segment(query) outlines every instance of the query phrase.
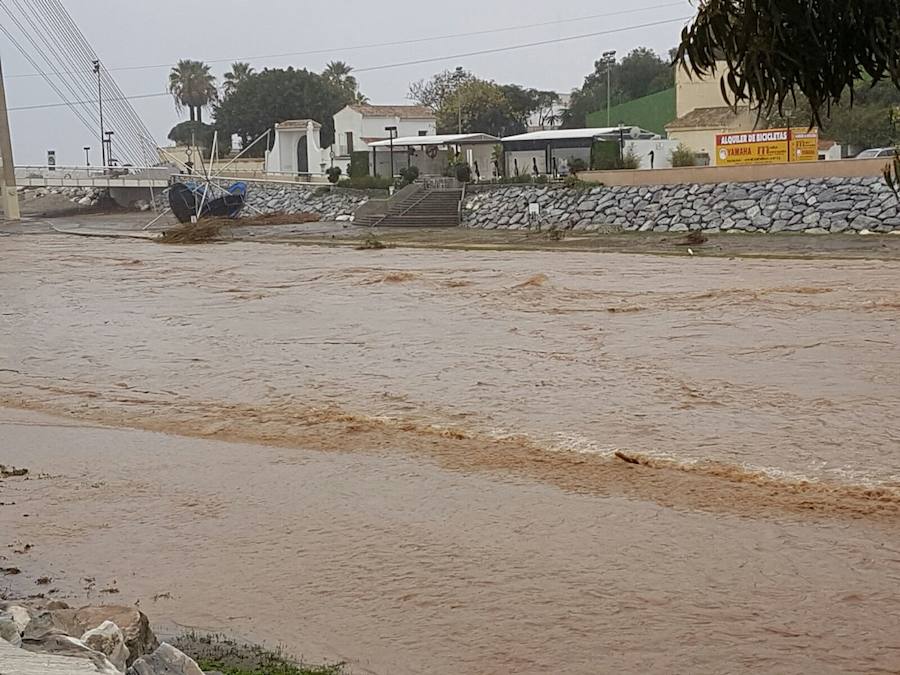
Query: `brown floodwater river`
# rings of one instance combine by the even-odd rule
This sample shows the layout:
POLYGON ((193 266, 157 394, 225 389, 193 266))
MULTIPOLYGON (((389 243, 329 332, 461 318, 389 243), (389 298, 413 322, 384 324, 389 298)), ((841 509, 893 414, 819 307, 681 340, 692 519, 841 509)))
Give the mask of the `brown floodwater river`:
POLYGON ((23 570, 17 589, 45 573, 70 598, 139 602, 155 621, 277 642, 310 658, 345 659, 362 673, 898 672, 900 661, 900 262, 719 259, 560 252, 373 251, 239 243, 190 247, 58 236, 3 237, 0 288, 0 460, 46 476, 0 482, 0 541, 23 570))

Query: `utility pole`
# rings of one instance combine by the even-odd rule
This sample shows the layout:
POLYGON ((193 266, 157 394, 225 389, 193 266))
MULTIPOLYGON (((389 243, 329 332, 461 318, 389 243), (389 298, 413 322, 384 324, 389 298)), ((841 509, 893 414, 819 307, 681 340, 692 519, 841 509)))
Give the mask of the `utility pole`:
POLYGON ((8 117, 8 112, 2 70, 2 62, 0 62, 0 163, 2 163, 2 175, 0 201, 3 207, 5 218, 9 220, 20 220, 20 211, 16 187, 15 170, 8 117))
POLYGON ((104 134, 105 136, 103 109, 102 89, 101 76, 101 65, 99 60, 93 60, 93 66, 94 72, 97 76, 98 92, 99 119, 100 129, 100 134, 102 157, 102 167, 105 171, 107 164, 106 148, 104 144, 104 134))

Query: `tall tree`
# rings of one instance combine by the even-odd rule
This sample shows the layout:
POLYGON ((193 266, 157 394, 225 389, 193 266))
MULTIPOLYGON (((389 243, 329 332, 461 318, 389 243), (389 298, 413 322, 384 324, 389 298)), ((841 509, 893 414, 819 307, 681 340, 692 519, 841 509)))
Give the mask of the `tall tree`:
MULTIPOLYGON (((235 92, 218 103, 214 109, 217 127, 223 132, 239 135, 245 146, 279 122, 291 119, 314 119, 322 124, 321 136, 323 147, 330 145, 334 137, 333 114, 353 100, 348 91, 336 86, 320 75, 304 70, 289 69, 265 69, 248 77, 235 92)), ((251 152, 261 152, 266 148, 262 146, 251 152)))
POLYGON ((446 70, 439 73, 427 80, 420 80, 411 84, 407 98, 418 104, 437 110, 441 108, 447 99, 453 95, 457 88, 466 83, 476 79, 474 75, 460 66, 453 70, 446 70))
POLYGON ((253 68, 249 63, 243 62, 236 62, 231 65, 231 70, 224 75, 224 81, 223 88, 225 96, 232 95, 240 84, 248 79, 255 72, 253 68))
POLYGON ((462 133, 484 133, 500 136, 510 135, 523 132, 529 111, 525 112, 517 108, 508 96, 505 87, 484 80, 472 79, 457 87, 451 95, 445 98, 436 112, 438 133, 456 133, 461 123, 462 133))
POLYGON ((563 126, 567 128, 577 128, 585 125, 588 113, 606 109, 608 100, 612 106, 674 87, 674 70, 669 63, 647 47, 638 47, 622 58, 620 62, 609 64, 603 60, 595 61, 594 71, 585 77, 582 87, 573 91, 569 107, 563 114, 563 126), (607 96, 607 83, 611 90, 607 96))
POLYGON ((729 73, 722 83, 723 93, 729 92, 735 102, 747 101, 760 105, 763 111, 780 110, 800 93, 808 100, 815 120, 821 123, 821 114, 843 99, 853 100, 855 86, 862 77, 874 83, 887 79, 900 88, 900 3, 896 0, 708 0, 701 4, 695 21, 683 31, 677 62, 690 72, 702 76, 714 72, 717 62, 725 61, 729 73))
POLYGON ((190 121, 202 122, 202 108, 217 100, 218 96, 216 85, 216 78, 211 74, 209 66, 200 61, 188 60, 182 60, 170 71, 168 88, 175 101, 176 110, 180 111, 185 107, 189 109, 190 121))
POLYGON ((342 61, 331 61, 326 66, 322 73, 322 77, 331 84, 347 92, 353 102, 360 103, 366 103, 368 100, 359 90, 357 78, 351 74, 354 69, 342 61))

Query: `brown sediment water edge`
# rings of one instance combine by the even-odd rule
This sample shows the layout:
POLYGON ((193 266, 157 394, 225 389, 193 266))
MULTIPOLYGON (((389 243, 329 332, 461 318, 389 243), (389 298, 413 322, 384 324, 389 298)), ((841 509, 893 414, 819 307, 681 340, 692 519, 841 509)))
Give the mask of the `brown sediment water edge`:
MULTIPOLYGON (((153 406, 153 400, 136 397, 106 401, 93 400, 90 405, 74 402, 77 392, 73 390, 73 405, 65 405, 58 398, 51 403, 17 397, 0 397, 0 406, 66 416, 114 427, 126 427, 183 436, 327 452, 407 455, 430 459, 445 469, 463 472, 486 472, 535 480, 575 493, 645 499, 667 507, 751 517, 859 520, 900 523, 900 486, 890 483, 856 484, 793 475, 780 471, 702 459, 684 460, 619 449, 585 452, 544 444, 524 434, 492 435, 465 429, 395 418, 366 416, 334 406, 314 407, 274 403, 259 405, 206 402, 179 402, 177 407, 153 406)), ((66 390, 55 386, 57 395, 66 390)))

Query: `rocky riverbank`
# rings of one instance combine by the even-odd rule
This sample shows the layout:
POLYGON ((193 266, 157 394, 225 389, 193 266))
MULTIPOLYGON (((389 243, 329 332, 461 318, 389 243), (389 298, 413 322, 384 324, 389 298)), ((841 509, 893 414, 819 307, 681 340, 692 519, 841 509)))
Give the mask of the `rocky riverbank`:
POLYGON ((463 212, 464 222, 468 227, 517 230, 527 228, 529 203, 539 203, 543 225, 583 232, 649 231, 658 232, 685 232, 695 230, 710 232, 804 232, 812 234, 890 232, 900 229, 900 206, 897 198, 881 178, 790 179, 750 183, 731 183, 692 185, 566 187, 548 186, 503 186, 470 192, 463 212))
POLYGON ((268 184, 257 183, 249 185, 247 203, 251 208, 247 210, 248 215, 254 215, 254 210, 264 213, 314 213, 320 215, 323 221, 348 221, 356 209, 368 200, 367 194, 361 191, 344 189, 327 186, 315 187, 300 185, 268 184))
POLYGON ((304 667, 276 652, 250 645, 244 645, 216 636, 189 634, 161 643, 152 630, 147 616, 134 607, 111 605, 74 608, 59 600, 32 599, 0 602, 0 675, 221 675, 223 670, 232 675, 261 675, 271 673, 282 675, 341 675, 341 666, 304 667))
POLYGON ((68 199, 70 203, 84 207, 93 207, 98 205, 106 191, 99 188, 87 187, 40 187, 36 188, 20 187, 17 190, 22 201, 27 202, 41 199, 50 196, 57 196, 68 199))

